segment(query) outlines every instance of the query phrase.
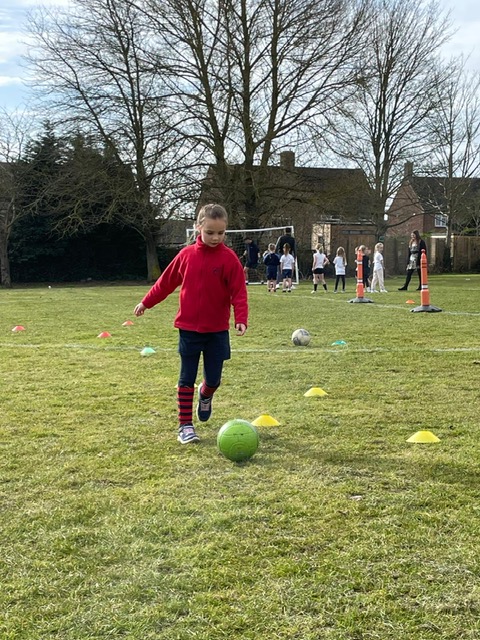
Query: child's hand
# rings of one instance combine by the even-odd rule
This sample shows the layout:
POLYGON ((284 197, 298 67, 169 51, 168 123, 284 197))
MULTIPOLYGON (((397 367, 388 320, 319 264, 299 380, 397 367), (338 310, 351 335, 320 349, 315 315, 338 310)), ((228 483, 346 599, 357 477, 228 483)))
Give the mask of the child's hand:
POLYGON ((245 333, 247 328, 246 325, 245 325, 241 323, 237 323, 235 326, 236 331, 238 336, 243 336, 245 333))
POLYGON ((139 316, 143 315, 146 309, 146 307, 142 304, 144 303, 138 303, 134 309, 134 315, 138 317, 139 316))

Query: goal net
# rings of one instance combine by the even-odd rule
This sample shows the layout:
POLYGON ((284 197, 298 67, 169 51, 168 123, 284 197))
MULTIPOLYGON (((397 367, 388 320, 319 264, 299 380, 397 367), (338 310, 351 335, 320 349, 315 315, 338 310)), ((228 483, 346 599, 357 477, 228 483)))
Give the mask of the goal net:
MULTIPOLYGON (((263 256, 268 251, 268 247, 270 243, 276 244, 279 237, 285 234, 285 226, 280 227, 275 227, 251 229, 227 229, 226 234, 225 244, 234 250, 245 267, 245 261, 246 239, 249 238, 258 246, 261 256, 256 269, 249 268, 248 279, 249 284, 262 284, 266 282, 266 268, 263 262, 263 256)), ((194 242, 198 233, 195 228, 188 228, 186 231, 186 244, 190 244, 194 242)), ((292 278, 293 282, 298 285, 299 281, 299 272, 297 258, 295 255, 295 271, 292 278)), ((291 235, 295 238, 295 234, 293 225, 288 225, 291 230, 291 235)), ((296 253, 298 253, 298 244, 296 241, 296 253)))

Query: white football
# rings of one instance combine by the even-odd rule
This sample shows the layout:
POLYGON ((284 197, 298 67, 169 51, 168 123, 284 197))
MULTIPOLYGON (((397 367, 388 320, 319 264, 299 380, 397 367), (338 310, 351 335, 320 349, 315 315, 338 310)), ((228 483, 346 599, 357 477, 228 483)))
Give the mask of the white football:
POLYGON ((310 343, 311 337, 310 333, 305 329, 301 328, 296 330, 292 333, 291 340, 295 346, 306 346, 310 343))

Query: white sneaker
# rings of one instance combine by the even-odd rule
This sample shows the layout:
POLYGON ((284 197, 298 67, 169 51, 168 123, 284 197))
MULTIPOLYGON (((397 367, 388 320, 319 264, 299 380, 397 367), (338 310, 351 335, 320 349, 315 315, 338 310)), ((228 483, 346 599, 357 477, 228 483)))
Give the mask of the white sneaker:
POLYGON ((372 290, 369 292, 374 293, 379 293, 379 291, 374 289, 370 289, 372 290))
POLYGON ((314 294, 318 292, 316 290, 312 290, 311 293, 312 294, 314 294))
POLYGON ((383 293, 387 293, 389 292, 385 289, 383 289, 379 292, 383 293))

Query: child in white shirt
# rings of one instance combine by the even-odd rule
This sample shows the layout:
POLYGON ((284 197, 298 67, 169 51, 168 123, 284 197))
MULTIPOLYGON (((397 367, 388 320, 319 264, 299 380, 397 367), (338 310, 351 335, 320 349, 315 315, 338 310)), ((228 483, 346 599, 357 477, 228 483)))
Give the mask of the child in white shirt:
POLYGON ((382 255, 384 247, 383 243, 376 243, 374 250, 375 251, 373 261, 373 274, 371 286, 371 292, 378 293, 377 285, 380 292, 387 292, 384 285, 384 260, 382 255))
POLYGON ((317 291, 318 284, 321 283, 325 291, 327 291, 327 287, 324 276, 324 270, 325 266, 329 263, 329 261, 323 250, 323 246, 317 243, 315 252, 313 255, 312 271, 313 277, 313 289, 311 293, 316 293, 317 291))
POLYGON ((345 279, 346 269, 347 263, 345 257, 345 249, 342 247, 338 247, 333 263, 335 268, 336 279, 335 284, 334 293, 337 293, 340 280, 342 281, 342 292, 345 292, 345 279))
POLYGON ((290 245, 286 242, 283 247, 283 254, 280 259, 280 266, 281 274, 283 282, 283 292, 291 292, 292 286, 292 277, 294 269, 295 263, 295 258, 291 255, 290 250, 290 245))

